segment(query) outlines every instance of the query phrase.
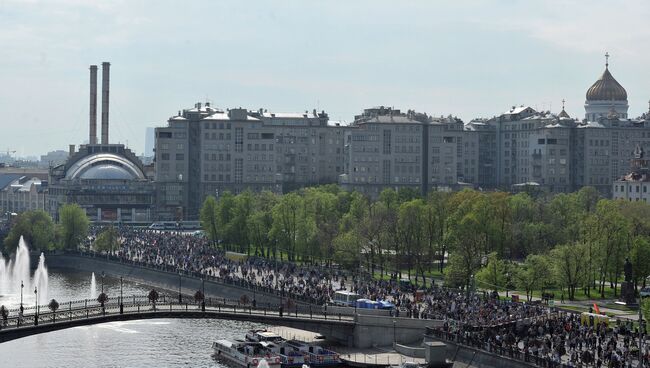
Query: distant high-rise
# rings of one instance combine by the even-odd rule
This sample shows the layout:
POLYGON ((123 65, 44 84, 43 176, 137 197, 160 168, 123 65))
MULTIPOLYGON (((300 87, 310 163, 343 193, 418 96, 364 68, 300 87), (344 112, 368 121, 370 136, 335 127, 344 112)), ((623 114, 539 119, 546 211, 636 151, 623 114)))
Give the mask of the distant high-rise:
POLYGON ((153 157, 154 155, 155 133, 155 128, 153 127, 148 127, 146 128, 145 139, 145 145, 144 152, 143 156, 148 157, 153 157))

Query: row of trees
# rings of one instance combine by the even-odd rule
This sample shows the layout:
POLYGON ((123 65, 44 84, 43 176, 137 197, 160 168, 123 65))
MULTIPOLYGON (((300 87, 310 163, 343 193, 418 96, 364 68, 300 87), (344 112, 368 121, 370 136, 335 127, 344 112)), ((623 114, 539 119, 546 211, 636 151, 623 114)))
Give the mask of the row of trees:
POLYGON ((18 246, 20 237, 23 236, 25 240, 29 245, 32 250, 45 251, 59 249, 76 249, 87 237, 89 225, 89 221, 84 210, 76 204, 66 204, 60 208, 59 215, 59 223, 55 224, 49 214, 45 211, 39 210, 23 212, 16 217, 15 221, 3 243, 5 252, 9 254, 13 253, 18 246))
POLYGON ((576 193, 534 197, 526 193, 513 194, 467 190, 456 192, 433 192, 423 199, 415 191, 384 189, 376 201, 356 192, 346 192, 332 185, 305 189, 283 195, 246 192, 236 195, 225 193, 217 200, 212 196, 206 199, 201 210, 201 221, 208 236, 216 245, 246 253, 293 261, 337 263, 352 269, 362 266, 374 274, 405 273, 417 283, 427 283, 427 275, 443 272, 449 286, 465 287, 478 280, 483 287, 497 289, 516 288, 530 292, 552 288, 566 289, 568 298, 574 298, 576 290, 582 289, 589 297, 594 291, 603 297, 607 286, 617 291, 626 257, 633 263, 635 285, 644 284, 650 270, 650 206, 641 202, 614 201, 601 198, 593 188, 585 188, 576 193))

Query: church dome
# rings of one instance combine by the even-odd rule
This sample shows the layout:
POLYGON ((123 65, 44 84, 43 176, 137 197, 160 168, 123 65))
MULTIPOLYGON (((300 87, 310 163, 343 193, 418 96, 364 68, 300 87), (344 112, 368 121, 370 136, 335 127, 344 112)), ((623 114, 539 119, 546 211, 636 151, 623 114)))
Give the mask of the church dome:
POLYGON ((587 91, 586 96, 587 101, 623 101, 627 100, 627 92, 614 78, 606 66, 606 68, 602 75, 587 91))

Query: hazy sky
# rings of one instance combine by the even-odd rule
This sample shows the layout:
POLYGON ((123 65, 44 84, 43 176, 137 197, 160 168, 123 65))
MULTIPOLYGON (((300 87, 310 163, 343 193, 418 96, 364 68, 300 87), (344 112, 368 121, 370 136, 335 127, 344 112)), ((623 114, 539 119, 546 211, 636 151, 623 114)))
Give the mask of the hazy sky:
POLYGON ((650 4, 649 0, 521 1, 405 1, 353 0, 331 1, 300 0, 292 1, 184 1, 0 0, 0 151, 17 150, 19 154, 38 154, 85 142, 88 138, 88 65, 111 61, 110 143, 126 143, 139 154, 144 150, 145 127, 165 125, 167 118, 199 101, 210 100, 216 107, 266 108, 273 111, 302 111, 315 108, 326 110, 332 119, 349 121, 365 107, 387 105, 439 115, 456 115, 467 121, 475 117, 491 117, 518 103, 559 112, 562 99, 566 99, 569 115, 582 117, 586 89, 602 74, 605 50, 611 54, 610 69, 619 82, 628 90, 631 117, 647 111, 650 98, 650 4))

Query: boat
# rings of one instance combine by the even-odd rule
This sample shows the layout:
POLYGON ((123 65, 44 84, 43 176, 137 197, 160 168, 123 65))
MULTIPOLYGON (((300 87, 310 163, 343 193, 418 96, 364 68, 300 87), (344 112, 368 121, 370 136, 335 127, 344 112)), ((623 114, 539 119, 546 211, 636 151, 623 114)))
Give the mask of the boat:
POLYGON ((299 350, 299 351, 307 354, 308 358, 308 364, 313 367, 336 366, 342 363, 339 355, 335 352, 316 345, 309 344, 298 340, 288 340, 286 345, 292 346, 299 350))
POLYGON ((266 329, 257 329, 255 330, 250 330, 246 333, 245 337, 247 341, 256 342, 264 342, 262 341, 271 342, 277 342, 285 340, 279 335, 266 329))
POLYGON ((233 342, 228 340, 218 340, 212 343, 217 358, 222 358, 240 367, 253 368, 281 368, 282 359, 279 355, 270 353, 260 342, 237 341, 233 342))
POLYGON ((280 356, 282 361, 281 362, 282 368, 298 367, 302 367, 309 362, 309 355, 306 353, 289 344, 284 340, 272 342, 268 341, 259 342, 269 353, 280 356))

